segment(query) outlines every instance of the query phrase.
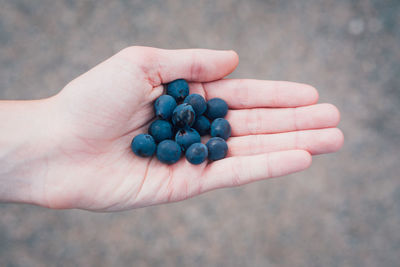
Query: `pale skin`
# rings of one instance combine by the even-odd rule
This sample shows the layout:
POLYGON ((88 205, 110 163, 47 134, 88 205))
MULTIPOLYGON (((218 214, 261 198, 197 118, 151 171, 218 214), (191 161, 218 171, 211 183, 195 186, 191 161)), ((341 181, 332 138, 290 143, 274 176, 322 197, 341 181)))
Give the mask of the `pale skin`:
POLYGON ((269 178, 286 175, 306 169, 311 165, 312 155, 336 152, 343 145, 343 133, 337 128, 340 118, 339 110, 331 104, 317 104, 318 94, 315 88, 305 84, 288 82, 238 79, 223 79, 238 66, 238 55, 234 52, 196 49, 178 50, 167 50, 145 47, 128 47, 71 82, 55 96, 45 99, 33 101, 0 101, 0 120, 2 124, 0 135, 0 200, 4 202, 29 203, 51 208, 62 209, 76 208, 94 211, 118 211, 183 200, 214 189, 241 185, 269 178), (133 154, 130 148, 130 142, 135 135, 146 132, 150 123, 154 118, 153 101, 164 92, 163 84, 179 78, 187 79, 190 85, 190 93, 198 93, 209 99, 215 97, 223 98, 228 104, 229 110, 226 118, 232 126, 232 136, 228 141, 229 151, 226 159, 191 166, 183 157, 178 163, 171 165, 162 164, 155 158, 141 158, 133 154))

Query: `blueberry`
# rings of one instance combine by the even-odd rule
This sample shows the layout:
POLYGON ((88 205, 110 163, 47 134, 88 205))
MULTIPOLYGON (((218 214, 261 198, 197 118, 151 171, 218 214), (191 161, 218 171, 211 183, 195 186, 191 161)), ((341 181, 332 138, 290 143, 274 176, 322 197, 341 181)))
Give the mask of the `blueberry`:
POLYGON ((181 153, 181 149, 179 145, 174 141, 170 140, 165 140, 158 144, 157 149, 156 155, 159 161, 160 161, 167 164, 171 164, 175 163, 180 159, 181 153))
POLYGON ((177 127, 179 128, 190 127, 193 125, 195 118, 195 113, 191 105, 185 103, 177 106, 173 112, 172 119, 173 124, 177 127))
POLYGON ((185 80, 181 79, 178 79, 171 82, 167 85, 167 94, 175 98, 176 101, 179 102, 184 100, 187 95, 188 97, 189 92, 189 88, 188 84, 185 80))
POLYGON ((199 116, 201 117, 197 117, 192 127, 202 136, 208 134, 210 129, 210 121, 204 116, 199 116))
POLYGON ((148 132, 154 138, 155 142, 159 143, 160 142, 167 139, 172 139, 173 137, 173 130, 172 125, 168 121, 162 120, 155 120, 150 124, 148 132))
POLYGON ((222 118, 226 115, 228 110, 228 106, 226 102, 222 99, 218 98, 211 98, 207 103, 207 109, 205 114, 209 119, 213 120, 217 118, 222 118))
POLYGON ((173 110, 176 108, 177 104, 175 100, 172 96, 168 95, 160 95, 162 96, 158 97, 154 104, 155 114, 158 117, 165 120, 169 120, 171 118, 173 110))
POLYGON ((187 149, 186 154, 185 154, 188 161, 193 164, 197 165, 202 163, 206 160, 208 155, 208 151, 206 145, 205 145, 201 143, 194 143, 187 149))
POLYGON ((198 116, 202 115, 206 110, 207 106, 205 99, 200 95, 198 94, 190 94, 185 98, 184 103, 186 103, 190 104, 193 108, 195 112, 195 115, 198 116))
POLYGON ((195 130, 191 128, 187 128, 183 129, 180 129, 177 133, 175 137, 175 141, 180 145, 183 151, 185 151, 188 147, 194 143, 198 143, 201 142, 201 138, 198 132, 195 130))
POLYGON ((227 154, 228 148, 227 144, 224 139, 223 139, 219 137, 212 137, 206 144, 206 145, 208 149, 208 158, 211 160, 218 160, 224 158, 227 154))
POLYGON ((231 133, 231 127, 229 123, 226 119, 220 118, 218 118, 214 120, 211 125, 211 136, 214 137, 220 137, 226 140, 230 137, 231 133))
POLYGON ((154 140, 152 136, 148 134, 140 134, 133 138, 131 145, 131 148, 133 152, 137 155, 141 157, 149 157, 153 155, 156 149, 156 145, 154 140))

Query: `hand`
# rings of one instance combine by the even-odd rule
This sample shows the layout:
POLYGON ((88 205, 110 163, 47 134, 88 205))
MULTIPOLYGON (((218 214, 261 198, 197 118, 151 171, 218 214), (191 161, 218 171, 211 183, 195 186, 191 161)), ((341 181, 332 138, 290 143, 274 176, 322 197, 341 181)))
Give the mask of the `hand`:
POLYGON ((311 155, 336 151, 342 146, 343 138, 341 131, 335 128, 339 121, 339 111, 332 104, 316 104, 319 95, 313 87, 298 83, 236 79, 222 79, 236 68, 238 61, 237 53, 231 51, 191 50, 165 50, 143 47, 131 47, 122 51, 71 82, 57 95, 49 99, 55 109, 51 111, 57 119, 58 140, 55 151, 47 160, 45 175, 37 188, 41 188, 39 204, 54 208, 77 208, 98 211, 116 211, 182 200, 218 188, 236 186, 263 179, 285 175, 308 168, 311 163, 311 155), (232 136, 228 141, 229 150, 227 158, 215 162, 192 165, 184 159, 173 165, 162 164, 155 158, 139 158, 130 151, 131 140, 137 134, 146 132, 149 124, 154 118, 153 101, 164 92, 163 84, 179 78, 190 80, 190 93, 198 93, 209 99, 215 97, 223 98, 228 104, 230 109, 226 118, 232 126, 232 136))

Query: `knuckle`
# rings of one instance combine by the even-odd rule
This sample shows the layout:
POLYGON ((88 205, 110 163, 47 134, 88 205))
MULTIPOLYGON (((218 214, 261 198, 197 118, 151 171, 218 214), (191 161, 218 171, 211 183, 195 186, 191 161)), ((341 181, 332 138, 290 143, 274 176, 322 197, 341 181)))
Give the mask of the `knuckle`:
POLYGON ((236 163, 232 165, 232 186, 238 186, 242 184, 242 179, 243 165, 242 158, 240 157, 238 157, 235 162, 236 163))
POLYGON ((137 54, 139 51, 140 53, 140 47, 136 46, 130 46, 125 48, 120 51, 120 54, 125 55, 132 55, 130 56, 137 54))
POLYGON ((130 58, 133 58, 138 61, 144 61, 142 62, 148 61, 153 59, 155 54, 155 49, 150 47, 138 46, 130 46, 121 50, 120 53, 122 56, 126 56, 130 58))
POLYGON ((201 77, 204 70, 203 64, 201 64, 201 60, 194 51, 192 55, 192 60, 190 68, 190 76, 192 81, 198 81, 202 79, 202 77, 201 77))
POLYGON ((253 110, 249 110, 246 120, 247 129, 250 134, 256 134, 259 126, 259 110, 257 109, 251 109, 253 110))
POLYGON ((249 107, 251 102, 250 100, 251 98, 250 91, 249 87, 246 86, 246 80, 242 79, 240 79, 237 84, 234 88, 233 91, 235 96, 238 96, 234 99, 237 100, 241 108, 249 107))
POLYGON ((258 133, 257 135, 252 135, 252 141, 249 149, 251 154, 255 154, 259 153, 260 150, 262 146, 262 142, 261 137, 258 133))

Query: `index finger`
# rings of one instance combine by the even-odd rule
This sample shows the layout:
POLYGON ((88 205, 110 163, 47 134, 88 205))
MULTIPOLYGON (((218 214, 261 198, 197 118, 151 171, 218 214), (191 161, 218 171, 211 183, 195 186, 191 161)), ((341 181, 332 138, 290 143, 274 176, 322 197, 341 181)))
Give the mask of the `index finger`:
POLYGON ((313 87, 306 84, 282 81, 271 81, 247 79, 225 79, 217 81, 194 85, 193 86, 194 91, 202 94, 208 99, 218 97, 224 99, 231 109, 253 108, 272 107, 297 107, 315 104, 318 100, 318 91, 313 87))

